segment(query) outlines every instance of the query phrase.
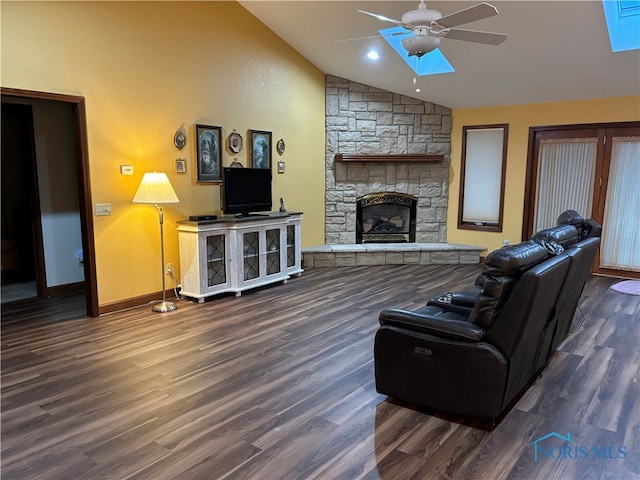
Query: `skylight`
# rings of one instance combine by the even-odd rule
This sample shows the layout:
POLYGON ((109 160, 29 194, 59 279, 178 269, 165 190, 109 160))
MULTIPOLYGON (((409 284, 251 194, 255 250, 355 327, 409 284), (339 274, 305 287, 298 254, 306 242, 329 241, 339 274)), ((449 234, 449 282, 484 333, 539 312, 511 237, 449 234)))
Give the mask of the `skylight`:
POLYGON ((420 58, 413 56, 409 57, 406 50, 402 47, 401 40, 413 34, 402 27, 398 26, 380 30, 378 31, 383 37, 396 51, 400 56, 413 70, 419 76, 454 72, 454 69, 441 52, 437 49, 424 55, 420 58))
POLYGON ((640 0, 602 0, 608 31, 613 52, 640 49, 640 0))

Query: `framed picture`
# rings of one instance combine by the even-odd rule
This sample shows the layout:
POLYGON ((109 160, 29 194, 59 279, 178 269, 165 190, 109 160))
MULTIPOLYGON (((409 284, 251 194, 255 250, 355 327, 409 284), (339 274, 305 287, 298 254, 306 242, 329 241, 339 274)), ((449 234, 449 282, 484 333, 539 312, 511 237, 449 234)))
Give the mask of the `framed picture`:
POLYGON ((230 149, 232 153, 238 153, 242 150, 243 142, 242 136, 238 133, 234 131, 234 132, 230 134, 228 138, 229 144, 229 149, 230 149))
POLYGON ((196 125, 197 153, 196 157, 197 165, 197 182, 221 182, 221 157, 222 153, 221 138, 221 127, 216 126, 196 125))
POLYGON ((184 132, 180 129, 178 129, 175 134, 174 137, 174 144, 176 148, 180 150, 184 147, 186 142, 186 138, 184 132))
POLYGON ((251 167, 256 168, 264 168, 271 169, 272 145, 272 133, 267 131, 250 130, 251 150, 251 167))
POLYGON ((176 160, 176 173, 177 173, 181 174, 186 173, 187 169, 186 160, 184 159, 179 158, 177 159, 176 160))

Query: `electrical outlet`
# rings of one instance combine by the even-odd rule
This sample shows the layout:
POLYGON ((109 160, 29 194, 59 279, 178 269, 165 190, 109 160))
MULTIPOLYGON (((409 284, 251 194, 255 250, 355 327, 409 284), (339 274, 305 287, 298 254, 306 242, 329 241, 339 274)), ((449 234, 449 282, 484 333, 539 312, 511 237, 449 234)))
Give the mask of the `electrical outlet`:
POLYGON ((166 266, 166 274, 172 274, 173 272, 173 268, 172 263, 167 263, 166 266))

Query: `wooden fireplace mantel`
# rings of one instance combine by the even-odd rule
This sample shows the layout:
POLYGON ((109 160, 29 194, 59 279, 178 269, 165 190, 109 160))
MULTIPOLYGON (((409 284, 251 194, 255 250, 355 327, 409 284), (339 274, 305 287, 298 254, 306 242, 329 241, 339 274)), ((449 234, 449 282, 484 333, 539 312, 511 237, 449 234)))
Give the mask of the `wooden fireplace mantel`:
POLYGON ((342 162, 411 162, 434 163, 442 162, 444 159, 444 154, 383 154, 379 155, 361 154, 335 154, 335 161, 342 162))

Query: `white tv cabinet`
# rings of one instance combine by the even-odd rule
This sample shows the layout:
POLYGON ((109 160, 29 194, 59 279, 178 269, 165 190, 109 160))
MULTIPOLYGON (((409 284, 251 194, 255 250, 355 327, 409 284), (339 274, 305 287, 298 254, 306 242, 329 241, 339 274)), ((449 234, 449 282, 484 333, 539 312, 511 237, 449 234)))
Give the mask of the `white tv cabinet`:
POLYGON ((277 282, 285 283, 293 275, 300 275, 303 270, 301 266, 301 212, 277 212, 267 214, 244 217, 224 216, 214 220, 200 221, 181 220, 177 222, 179 238, 180 268, 182 279, 181 295, 202 303, 206 297, 220 293, 233 292, 238 296, 245 290, 277 282))

